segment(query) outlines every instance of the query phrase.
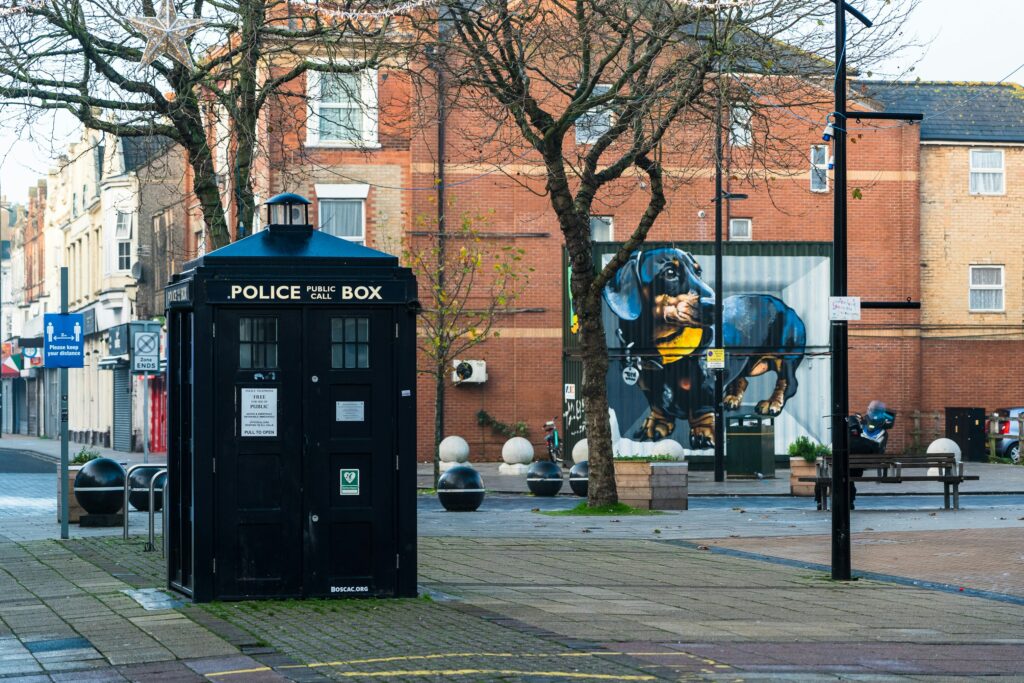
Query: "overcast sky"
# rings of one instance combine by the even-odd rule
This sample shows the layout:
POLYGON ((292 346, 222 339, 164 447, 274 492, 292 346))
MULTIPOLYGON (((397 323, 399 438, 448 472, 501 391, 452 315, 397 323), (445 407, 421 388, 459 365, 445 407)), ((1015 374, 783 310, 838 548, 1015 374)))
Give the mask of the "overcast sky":
MULTIPOLYGON (((1024 38, 1021 33, 1024 28, 1024 0, 923 0, 921 6, 906 28, 908 35, 925 41, 934 39, 923 54, 913 55, 891 62, 875 77, 892 77, 905 73, 904 79, 968 81, 999 81, 1004 79, 1024 84, 1024 38), (920 58, 913 71, 907 70, 920 58)), ((51 165, 50 150, 66 145, 69 126, 64 125, 62 131, 37 127, 30 131, 4 131, 0 138, 0 192, 12 201, 26 201, 28 186, 44 175, 51 165)))

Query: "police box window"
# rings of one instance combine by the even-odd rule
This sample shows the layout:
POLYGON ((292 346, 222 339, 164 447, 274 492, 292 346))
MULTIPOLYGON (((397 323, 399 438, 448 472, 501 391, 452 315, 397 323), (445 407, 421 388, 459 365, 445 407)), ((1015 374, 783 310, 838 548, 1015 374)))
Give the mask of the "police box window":
POLYGON ((240 318, 239 347, 239 369, 274 369, 278 367, 278 318, 271 317, 251 318, 240 318))
POLYGON ((331 330, 332 368, 339 369, 362 369, 369 368, 369 318, 348 317, 344 318, 331 318, 331 330))

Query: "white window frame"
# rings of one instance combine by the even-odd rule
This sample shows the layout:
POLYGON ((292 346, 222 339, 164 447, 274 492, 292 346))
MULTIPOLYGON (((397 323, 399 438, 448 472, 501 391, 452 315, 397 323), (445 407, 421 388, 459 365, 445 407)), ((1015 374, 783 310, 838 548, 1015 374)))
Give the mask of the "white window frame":
POLYGON ((115 243, 117 244, 116 264, 118 272, 128 272, 131 268, 132 255, 131 250, 131 240, 119 240, 115 243), (122 258, 127 258, 127 267, 122 267, 122 258), (127 247, 127 254, 122 254, 122 247, 127 247))
POLYGON ((809 158, 810 164, 809 180, 811 192, 820 193, 828 193, 830 190, 830 181, 828 171, 828 167, 829 149, 828 145, 812 145, 809 158), (816 170, 820 171, 824 171, 825 188, 817 188, 814 186, 816 170), (824 153, 825 162, 821 164, 814 163, 814 153, 816 149, 824 149, 824 153))
POLYGON ((379 111, 378 106, 378 69, 365 69, 358 72, 360 80, 360 107, 363 118, 362 138, 343 140, 321 140, 319 132, 320 100, 322 72, 311 69, 306 72, 307 96, 306 146, 313 147, 342 148, 380 148, 378 137, 379 111))
POLYGON ((590 218, 590 233, 591 241, 594 241, 594 231, 593 220, 596 219, 607 221, 608 229, 608 235, 609 239, 605 241, 614 241, 614 217, 606 215, 592 215, 590 218))
POLYGON ((114 235, 116 240, 130 240, 132 236, 133 213, 119 210, 115 210, 115 226, 114 235))
POLYGON ((1002 196, 1006 194, 1006 171, 1005 152, 1003 149, 983 148, 971 148, 969 151, 969 166, 968 189, 969 194, 976 196, 1002 196), (975 191, 972 187, 972 180, 975 174, 987 174, 1001 176, 1000 191, 994 192, 975 191), (999 152, 1001 163, 999 169, 985 168, 974 168, 974 152, 999 152))
POLYGON ((1005 266, 997 264, 971 264, 968 270, 968 310, 972 313, 998 313, 1005 312, 1005 266), (998 308, 972 308, 971 303, 970 292, 975 290, 997 290, 1001 292, 1001 306, 998 308), (999 273, 1000 284, 996 285, 978 285, 973 283, 973 274, 976 269, 997 269, 999 273))
POLYGON ((752 241, 752 218, 729 218, 729 241, 752 241), (734 227, 740 224, 746 224, 746 235, 737 235, 734 227))
POLYGON ((730 111, 729 145, 735 147, 747 147, 752 145, 753 141, 753 132, 752 128, 753 112, 748 108, 740 106, 733 106, 730 111))
MULTIPOLYGON (((576 120, 574 127, 575 131, 575 140, 577 145, 593 145, 612 127, 614 113, 610 107, 604 107, 590 110, 576 120), (606 124, 601 131, 595 134, 593 131, 596 126, 590 126, 591 135, 585 135, 579 124, 580 120, 585 117, 588 119, 596 119, 599 117, 606 119, 606 124)), ((612 87, 606 84, 599 84, 593 87, 592 96, 599 96, 607 93, 612 87)))
POLYGON ((370 188, 369 184, 352 183, 354 184, 315 184, 315 191, 318 202, 317 209, 317 214, 318 229, 322 229, 322 219, 323 213, 321 209, 323 200, 360 200, 362 204, 361 216, 362 220, 362 236, 338 236, 344 239, 366 245, 366 201, 370 188))

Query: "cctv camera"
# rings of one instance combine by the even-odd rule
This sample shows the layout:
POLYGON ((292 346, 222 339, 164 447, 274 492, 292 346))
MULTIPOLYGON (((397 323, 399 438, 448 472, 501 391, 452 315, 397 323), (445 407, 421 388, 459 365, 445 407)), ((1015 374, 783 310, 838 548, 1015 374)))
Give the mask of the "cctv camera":
POLYGON ((707 213, 703 210, 699 210, 697 213, 697 217, 701 219, 705 218, 706 214, 707 213))

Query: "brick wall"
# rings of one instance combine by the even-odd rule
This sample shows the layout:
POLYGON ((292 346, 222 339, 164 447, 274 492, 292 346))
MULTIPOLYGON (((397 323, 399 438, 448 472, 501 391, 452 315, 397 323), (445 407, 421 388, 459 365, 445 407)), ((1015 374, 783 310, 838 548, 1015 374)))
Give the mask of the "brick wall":
MULTIPOLYGON (((924 310, 865 311, 861 322, 851 325, 850 406, 862 412, 871 398, 884 399, 898 415, 891 443, 896 452, 912 444, 910 414, 973 401, 989 409, 1020 402, 1012 396, 1019 380, 1002 361, 1013 356, 1012 341, 934 340, 933 325, 972 324, 980 318, 964 315, 953 321, 948 301, 958 296, 966 309, 967 272, 942 276, 960 261, 998 255, 1007 262, 1007 304, 1017 317, 1001 316, 1019 332, 1022 291, 1021 255, 1011 238, 1000 241, 979 230, 995 224, 998 236, 1012 235, 1017 195, 994 201, 954 197, 947 185, 967 186, 965 161, 932 160, 933 148, 920 145, 919 127, 857 125, 850 148, 849 254, 850 294, 869 300, 923 300, 924 310), (994 212, 982 220, 956 220, 957 216, 971 216, 983 204, 994 212)), ((469 440, 474 459, 497 460, 505 437, 477 425, 476 414, 482 409, 504 423, 526 422, 536 447, 543 447, 543 423, 561 412, 561 348, 562 238, 544 186, 545 171, 535 156, 514 144, 499 152, 481 142, 484 120, 468 112, 455 112, 450 122, 446 155, 447 215, 453 224, 465 213, 485 216, 476 226, 488 240, 523 248, 531 272, 530 285, 517 305, 535 310, 507 316, 498 325, 502 336, 474 348, 465 358, 486 360, 489 379, 484 385, 447 386, 445 434, 458 434, 469 440)), ((366 182, 372 185, 367 206, 368 244, 397 253, 397 240, 415 245, 414 230, 430 226, 435 218, 436 128, 428 111, 413 111, 407 98, 408 84, 391 77, 381 81, 381 98, 391 102, 394 124, 382 113, 380 150, 335 150, 304 147, 303 114, 295 109, 270 115, 265 125, 272 131, 265 169, 267 194, 293 190, 313 198, 313 184, 320 182, 366 182)), ((833 230, 833 194, 810 192, 809 147, 820 142, 820 129, 783 112, 770 125, 793 143, 792 150, 758 165, 734 150, 727 189, 751 195, 749 200, 731 203, 727 217, 752 218, 754 241, 830 241, 833 230)), ((714 174, 710 160, 692 151, 698 134, 685 131, 666 148, 665 163, 670 172, 668 206, 648 236, 651 241, 709 241, 714 239, 714 174)), ((615 240, 625 239, 645 207, 647 196, 641 177, 629 176, 606 186, 595 203, 594 214, 613 216, 615 240)), ((432 378, 421 375, 418 385, 418 424, 421 461, 430 459, 434 419, 432 378)), ((1009 187, 1024 160, 1008 154, 1009 187)), ((821 120, 824 111, 798 112, 803 119, 821 120)), ((302 106, 301 98, 291 97, 289 106, 302 106)))

